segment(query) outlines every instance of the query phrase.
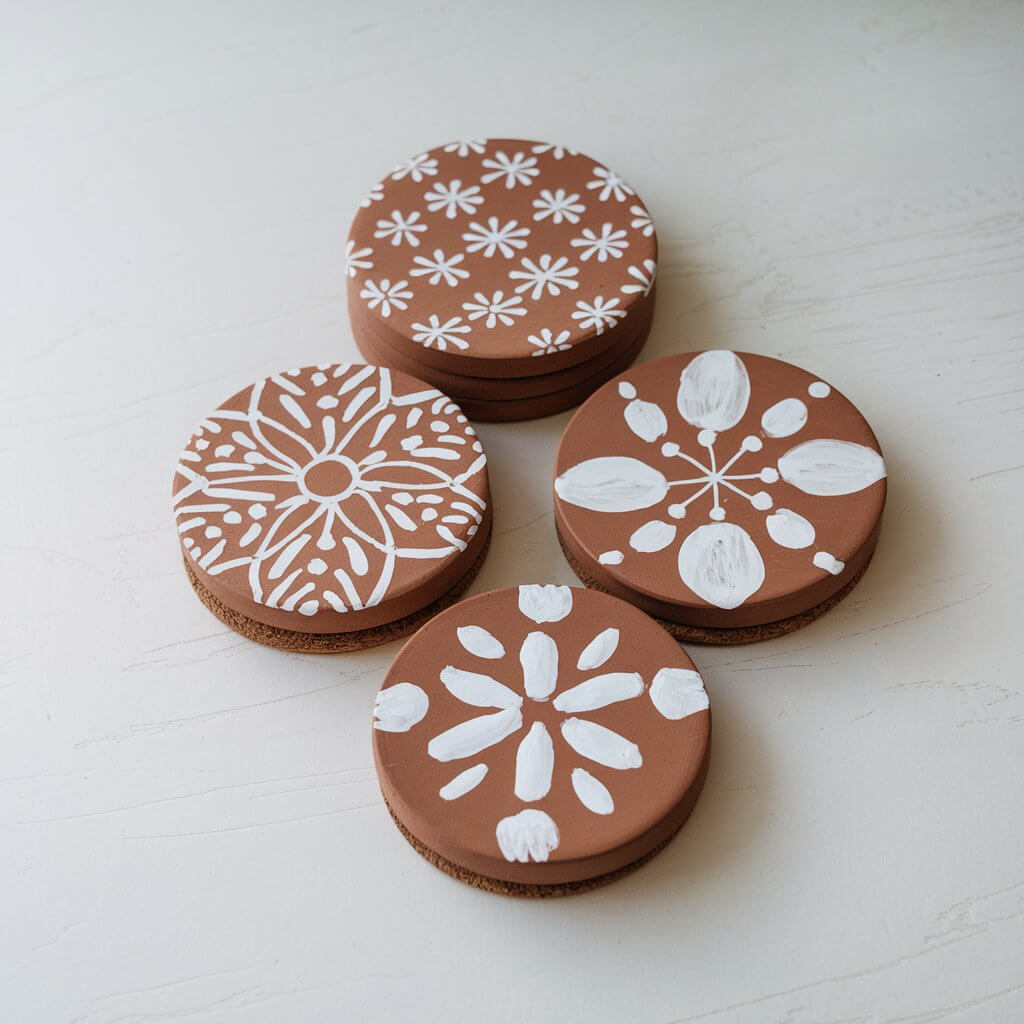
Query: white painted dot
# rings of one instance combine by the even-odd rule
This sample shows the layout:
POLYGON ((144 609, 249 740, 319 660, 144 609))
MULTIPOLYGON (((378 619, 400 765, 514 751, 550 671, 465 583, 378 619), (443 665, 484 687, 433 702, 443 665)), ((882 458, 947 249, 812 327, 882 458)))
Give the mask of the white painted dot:
POLYGON ((817 567, 826 571, 833 575, 839 575, 845 568, 845 563, 835 558, 831 553, 824 551, 818 551, 813 557, 813 564, 817 567))
POLYGON ((719 506, 715 506, 710 510, 709 515, 712 520, 721 521, 725 519, 725 509, 719 506))
POLYGON ((617 565, 622 563, 624 556, 620 550, 613 549, 600 554, 598 560, 600 564, 609 565, 617 565))
POLYGON ((208 539, 215 539, 222 536, 222 531, 219 527, 212 525, 205 527, 204 534, 208 539))
POLYGON ((778 481, 779 477, 778 471, 772 467, 766 467, 760 471, 760 480, 765 483, 775 483, 778 481))
POLYGON ((742 449, 749 452, 756 452, 761 450, 763 446, 762 440, 754 435, 748 435, 742 440, 742 449))
POLYGON ((240 523, 242 518, 240 513, 234 510, 226 511, 223 516, 224 522, 230 524, 236 524, 240 523))
POLYGON ((205 450, 209 447, 210 441, 204 438, 199 438, 196 442, 195 446, 197 450, 201 451, 205 450))
POLYGON ((752 497, 752 504, 755 509, 762 510, 766 510, 771 508, 773 503, 771 496, 766 491, 758 491, 752 497))
POLYGON ((620 396, 628 400, 635 398, 637 393, 635 388, 631 383, 623 381, 618 384, 618 392, 620 396))
POLYGON ((438 434, 447 433, 449 430, 449 425, 445 421, 439 420, 435 420, 430 423, 431 430, 438 434))
POLYGON ((228 458, 235 452, 235 446, 231 444, 223 444, 216 447, 214 455, 219 458, 228 458))
POLYGON ((318 387, 322 386, 326 383, 328 378, 323 372, 317 372, 313 374, 311 379, 313 384, 318 387))
POLYGON ((424 522, 431 522, 438 518, 438 511, 432 507, 426 507, 421 513, 421 520, 424 522))
POLYGON ((196 559, 200 556, 201 552, 198 546, 194 546, 189 549, 189 553, 192 558, 196 559))
POLYGON ((473 525, 468 528, 467 532, 467 536, 471 538, 477 534, 478 530, 477 525, 473 525))
POLYGON ((315 598, 304 602, 299 606, 298 611, 305 616, 312 616, 318 611, 319 603, 315 598))
POLYGON ((411 451, 422 446, 423 442, 423 439, 421 435, 412 435, 402 439, 400 443, 401 448, 406 451, 411 451))
POLYGON ((713 446, 717 436, 715 431, 705 428, 698 433, 697 441, 702 447, 709 448, 713 446))
POLYGON ((250 506, 248 510, 248 513, 251 518, 255 520, 259 520, 265 517, 267 513, 266 507, 262 503, 257 503, 250 506))
POLYGON ((468 423, 467 418, 464 414, 460 414, 456 416, 456 422, 463 424, 468 423))
POLYGON ((314 558, 307 564, 307 570, 312 574, 317 575, 321 575, 326 572, 328 567, 326 562, 319 558, 314 558))
POLYGON ((398 492, 393 495, 393 500, 397 503, 404 506, 413 502, 413 496, 407 492, 398 492))
POLYGON ((326 551, 333 550, 336 546, 336 542, 330 534, 325 534, 319 538, 316 545, 319 550, 326 551))
POLYGON ((678 519, 684 518, 686 514, 686 506, 681 503, 669 505, 667 510, 669 515, 673 518, 678 519))
POLYGON ((267 460, 265 456, 262 453, 254 451, 248 451, 243 457, 245 462, 252 465, 265 464, 267 460))
POLYGON ((818 398, 827 398, 831 391, 830 387, 827 383, 820 381, 813 381, 808 387, 808 392, 811 397, 818 398))
POLYGON ((329 395, 324 395, 319 398, 316 403, 319 408, 324 410, 333 409, 339 405, 339 401, 335 396, 329 395))
POLYGON ((195 543, 194 539, 190 537, 186 537, 183 541, 184 547, 187 549, 191 549, 195 543))
POLYGON ((674 442, 665 442, 661 448, 662 455, 666 457, 674 457, 678 455, 680 451, 680 448, 678 444, 674 442))
POLYGON ((482 453, 483 449, 479 441, 473 443, 472 450, 476 453, 482 453))

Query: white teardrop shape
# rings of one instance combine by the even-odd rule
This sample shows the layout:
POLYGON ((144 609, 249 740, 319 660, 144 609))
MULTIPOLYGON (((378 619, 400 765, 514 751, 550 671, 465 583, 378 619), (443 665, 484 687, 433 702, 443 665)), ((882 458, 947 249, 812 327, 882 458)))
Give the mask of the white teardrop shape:
POLYGON ((586 808, 596 814, 607 815, 614 811, 614 802, 607 788, 597 779, 583 768, 575 768, 571 774, 572 785, 577 796, 586 808))
POLYGON ((555 641, 548 635, 540 631, 533 631, 526 637, 521 647, 519 657, 523 672, 524 690, 532 700, 545 701, 554 690, 557 682, 558 666, 558 650, 555 641))
POLYGON ((533 862, 547 862, 550 853, 558 847, 560 839, 558 829, 553 819, 545 812, 529 807, 515 815, 501 819, 496 828, 496 839, 503 855, 508 861, 522 863, 533 862))
POLYGON ((778 461, 778 470, 784 480, 806 493, 818 496, 837 496, 860 491, 886 476, 884 461, 880 455, 872 449, 855 443, 831 439, 821 439, 804 442, 784 454, 778 461))
POLYGON ((668 492, 668 482, 660 472, 641 461, 630 457, 610 456, 587 460, 572 467, 555 479, 555 491, 559 498, 571 504, 594 511, 611 512, 628 512, 650 507, 661 501, 668 492))
POLYGON ((457 775, 448 783, 439 790, 439 796, 443 799, 449 801, 457 799, 477 787, 487 774, 488 766, 484 763, 478 763, 457 775))
POLYGON ((773 541, 783 547, 791 549, 800 549, 810 546, 815 540, 815 530, 813 526, 806 518, 786 508, 778 508, 775 513, 766 517, 766 528, 773 541))
POLYGON ((623 415, 632 432, 645 441, 652 442, 665 434, 668 428, 667 419, 663 411, 658 405, 638 399, 628 402, 623 415))
POLYGON ((773 438, 782 438, 790 436, 798 431, 807 423, 808 411, 804 402, 797 398, 792 397, 781 400, 764 412, 761 419, 762 429, 767 436, 773 438))
POLYGON ((435 737, 428 743, 427 750, 429 755, 436 760, 444 762, 471 756, 499 742, 519 729, 523 724, 520 708, 514 707, 492 714, 475 717, 459 724, 435 737))
POLYGON ((681 375, 677 398, 677 406, 681 415, 691 425, 719 432, 729 429, 736 425, 746 412, 750 393, 749 377, 744 364, 732 351, 712 350, 700 354, 689 363, 681 375))
POLYGON ((547 795, 550 789, 554 762, 554 749, 552 740, 545 726, 539 722, 535 722, 519 745, 516 756, 516 765, 514 791, 516 796, 524 802, 532 802, 541 799, 547 795))
POLYGON ((572 590, 569 586, 547 585, 520 585, 518 602, 521 613, 536 623, 556 622, 566 617, 572 609, 572 590))
POLYGON ((423 689, 412 683, 402 682, 381 690, 376 696, 373 713, 375 719, 373 729, 388 732, 406 732, 423 719, 429 707, 429 698, 423 689))
POLYGON ((577 669, 585 671, 597 668, 604 664, 614 653, 618 645, 620 634, 617 628, 609 627, 594 637, 581 653, 577 662, 577 669))
POLYGON ((700 674, 695 671, 675 668, 661 668, 651 683, 650 696, 653 704, 662 716, 670 720, 680 720, 692 714, 705 710, 709 707, 709 701, 700 674))
POLYGON ((637 673, 618 672, 597 676, 583 682, 559 694, 552 703, 559 712, 570 713, 593 711, 613 703, 634 698, 644 691, 642 677, 637 673))
POLYGON ((566 742, 580 755, 605 766, 618 770, 634 769, 642 766, 642 757, 636 744, 607 728, 596 723, 574 717, 564 720, 561 726, 561 731, 566 742))
POLYGON ((479 626, 472 625, 458 627, 457 636, 460 643, 468 652, 484 659, 499 659, 505 656, 504 647, 490 632, 479 626))
POLYGON ((684 540, 678 555, 678 571, 683 582, 696 594, 710 604, 723 609, 736 608, 760 588, 765 580, 765 568, 760 553, 745 530, 731 523, 717 522, 700 526, 684 540))
POLYGON ((662 550, 672 542, 677 532, 677 527, 661 520, 651 520, 640 527, 632 534, 629 540, 630 546, 638 552, 651 553, 662 550))
POLYGON ((508 687, 489 676, 460 669, 453 666, 446 666, 440 673, 440 680, 452 695, 464 703, 480 708, 508 708, 520 706, 523 699, 508 687))
POLYGON ((815 566, 828 572, 833 575, 839 575, 845 570, 845 563, 835 558, 831 553, 823 551, 817 551, 813 557, 812 561, 815 566))

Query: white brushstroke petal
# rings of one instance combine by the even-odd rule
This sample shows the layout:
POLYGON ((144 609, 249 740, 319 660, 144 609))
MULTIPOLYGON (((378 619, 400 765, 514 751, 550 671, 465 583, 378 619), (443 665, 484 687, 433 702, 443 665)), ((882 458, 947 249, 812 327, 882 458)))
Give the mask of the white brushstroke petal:
POLYGON ((806 518, 786 508, 779 508, 772 514, 766 517, 766 528, 773 541, 783 547, 791 549, 801 549, 809 546, 815 541, 815 528, 806 518))
POLYGON ((619 770, 640 768, 643 762, 641 754, 637 745, 611 730, 596 723, 573 717, 563 721, 561 731, 566 742, 580 755, 607 767, 619 770))
POLYGON ((802 400, 791 397, 779 401, 764 412, 761 419, 761 428, 767 436, 773 438, 782 438, 790 436, 797 432, 806 424, 808 416, 807 406, 802 400))
POLYGON ((459 724, 433 738, 428 744, 427 753, 437 761, 445 762, 471 756, 499 742, 519 729, 523 725, 520 707, 514 707, 492 714, 475 717, 459 724))
POLYGON ((575 768, 571 774, 572 785, 577 796, 586 808, 596 814, 607 815, 614 811, 614 802, 608 789, 597 779, 583 768, 575 768))
POLYGON ((620 635, 617 628, 609 627, 594 637, 581 653, 577 662, 577 669, 584 671, 595 669, 607 662, 617 649, 620 635))
POLYGON ((525 803, 539 800, 546 796, 550 790, 554 763, 554 749, 552 740, 545 726, 535 721, 517 749, 514 791, 516 796, 525 803))
POLYGON ((505 656, 504 646, 490 632, 480 626, 470 625, 458 627, 457 636, 460 643, 468 652, 478 657, 486 659, 499 659, 505 656))
POLYGON ((505 709, 522 706, 522 698, 508 687, 489 676, 460 669, 453 666, 446 666, 440 673, 440 680, 452 695, 462 702, 476 707, 505 709))
POLYGON ((680 548, 678 559, 678 571, 683 582, 696 594, 710 604, 723 609, 736 608, 760 588, 765 580, 765 568, 760 553, 745 530, 731 523, 719 522, 701 526, 687 536, 680 548))
POLYGON ((640 527, 632 534, 629 540, 629 544, 635 551, 643 553, 651 553, 660 551, 673 542, 677 532, 677 527, 661 520, 651 520, 640 527))
POLYGON ((554 690, 557 682, 558 664, 558 650, 555 641, 548 635, 540 631, 533 631, 526 637, 520 650, 519 658, 523 670, 524 690, 531 699, 538 701, 545 701, 554 690))
POLYGON ((520 585, 519 590, 519 608, 522 613, 536 623, 558 622, 570 613, 572 606, 572 590, 569 586, 547 585, 520 585))
POLYGON ((484 763, 478 763, 460 773, 439 790, 439 796, 443 799, 449 801, 457 799, 477 787, 487 774, 488 766, 484 763))
POLYGON ((515 815, 502 819, 498 824, 496 830, 497 841, 503 855, 509 861, 522 863, 535 862, 546 862, 551 852, 558 847, 560 839, 558 829, 553 819, 545 812, 529 808, 515 815))
POLYGON ((671 720, 678 720, 709 708, 709 702, 701 676, 695 671, 676 668, 662 668, 656 675, 650 687, 650 697, 655 707, 664 718, 671 720))
POLYGON ((828 572, 833 575, 839 575, 845 570, 845 563, 835 558, 831 553, 823 551, 817 551, 813 557, 812 561, 815 566, 828 572))
POLYGON ((886 476, 884 461, 880 455, 872 449, 855 443, 831 439, 822 439, 804 442, 784 454, 778 461, 778 470, 784 480, 805 493, 818 496, 834 496, 854 493, 867 487, 886 476))
POLYGON ((666 415, 658 405, 635 398, 626 405, 624 412, 625 419, 632 432, 646 442, 652 442, 666 434, 668 427, 666 415))
POLYGON ((687 422, 694 426, 719 432, 735 427, 746 411, 750 394, 749 378, 744 364, 732 351, 712 350, 700 354, 689 363, 681 375, 677 398, 677 408, 687 422))
POLYGON ((375 718, 374 729, 387 732, 406 732, 423 719, 429 707, 429 698, 423 689, 413 683, 403 682, 381 690, 376 696, 373 713, 375 718))
POLYGON ((593 677, 559 694, 553 702, 554 709, 566 713, 572 713, 592 711, 616 702, 631 699, 642 693, 644 687, 642 678, 638 673, 616 672, 593 677))
POLYGON ((617 456, 609 456, 587 460, 572 467, 555 479, 555 492, 562 500, 579 507, 602 512, 628 512, 650 507, 663 500, 668 492, 668 483, 662 473, 636 458, 617 456))

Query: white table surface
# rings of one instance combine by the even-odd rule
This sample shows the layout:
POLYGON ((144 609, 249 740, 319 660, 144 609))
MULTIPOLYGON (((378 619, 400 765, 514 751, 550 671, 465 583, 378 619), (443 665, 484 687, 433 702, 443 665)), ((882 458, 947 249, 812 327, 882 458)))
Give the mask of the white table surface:
MULTIPOLYGON (((0 731, 0 1017, 6 1024, 337 1021, 782 1022, 1016 1022, 1024 1019, 1024 718, 1021 578, 1024 571, 1024 5, 1018 3, 722 4, 446 4, 436 12, 408 3, 35 3, 6 5, 0 42, 0 467, 0 731), (588 897, 514 902, 455 883, 418 858, 389 821, 371 769, 369 718, 374 692, 398 645, 328 660, 265 650, 225 629, 190 593, 170 519, 169 482, 178 452, 198 418, 251 379, 290 365, 353 358, 340 261, 349 218, 368 186, 402 157, 446 140, 483 134, 559 140, 608 162, 636 186, 656 216, 662 253, 657 318, 646 356, 717 345, 785 357, 840 385, 873 422, 889 461, 889 506, 876 560, 850 599, 806 630, 759 646, 692 650, 714 701, 715 753, 703 798, 681 835, 644 870, 588 897)), ((554 539, 549 472, 565 416, 480 429, 491 460, 497 517, 494 546, 473 593, 529 580, 575 582, 554 539)))

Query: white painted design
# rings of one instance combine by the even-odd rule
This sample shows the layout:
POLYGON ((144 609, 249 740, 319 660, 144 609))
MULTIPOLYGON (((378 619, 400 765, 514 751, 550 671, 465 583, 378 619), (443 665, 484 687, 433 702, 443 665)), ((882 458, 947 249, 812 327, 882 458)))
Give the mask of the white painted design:
POLYGON ((576 713, 597 710, 610 704, 634 698, 640 694, 644 688, 642 678, 638 673, 620 672, 612 672, 591 678, 559 694, 552 703, 556 710, 567 713, 576 713))
POLYGON ((571 240, 572 247, 580 249, 580 259, 585 262, 593 257, 600 263, 604 263, 611 259, 620 259, 628 246, 627 231, 623 229, 615 229, 612 224, 605 222, 597 232, 590 228, 583 228, 581 236, 571 240))
POLYGON ((426 277, 429 284, 435 287, 442 282, 449 287, 453 287, 459 284, 460 280, 468 279, 470 275, 468 271, 459 265, 465 262, 465 254, 457 253, 449 257, 439 248, 435 248, 430 257, 417 255, 413 257, 413 266, 409 272, 411 277, 426 277))
POLYGON ((819 551, 814 554, 813 561, 814 565, 833 575, 838 575, 842 573, 845 568, 845 563, 837 559, 829 552, 819 551))
POLYGON ((499 659, 505 656, 505 650, 500 641, 484 628, 473 625, 458 627, 457 636, 460 643, 464 649, 478 657, 486 659, 499 659))
POLYGON ((577 267, 570 265, 568 257, 553 258, 550 254, 545 253, 536 261, 527 257, 520 259, 521 269, 510 271, 509 278, 524 282, 515 286, 515 293, 528 293, 531 300, 536 301, 546 293, 555 297, 565 289, 573 290, 579 287, 575 278, 580 273, 577 267))
POLYGON ((679 574, 684 583, 696 594, 710 604, 725 609, 736 608, 758 590, 764 582, 765 568, 760 553, 747 532, 737 525, 725 522, 701 525, 686 537, 680 549, 678 559, 679 574))
POLYGON ((523 724, 521 709, 515 707, 464 721, 430 740, 427 749, 429 755, 436 760, 444 762, 472 756, 500 742, 520 729, 523 724))
POLYGON ((520 612, 537 624, 560 621, 570 613, 572 606, 572 591, 570 587, 550 584, 544 585, 520 585, 518 602, 520 612))
POLYGON ((561 722, 561 732, 567 743, 580 755, 599 764, 618 770, 624 770, 640 768, 644 762, 638 746, 613 730, 591 721, 573 717, 561 722))
POLYGON ((662 668, 655 676, 650 688, 650 698, 655 707, 662 716, 670 720, 679 720, 709 708, 709 701, 701 676, 695 671, 676 668, 662 668))
POLYGON ((452 666, 447 666, 440 672, 440 680, 449 692, 460 701, 475 707, 508 709, 521 707, 523 699, 508 687, 488 675, 465 670, 452 666))
POLYGON ((808 387, 808 394, 812 397, 820 399, 828 397, 831 392, 831 388, 827 383, 820 381, 814 381, 808 387))
POLYGON ((633 432, 644 441, 653 442, 668 432, 668 425, 667 418, 659 406, 653 403, 634 398, 625 408, 624 414, 627 424, 633 432))
POLYGON ((552 638, 544 632, 534 631, 527 636, 520 649, 520 661, 523 672, 523 685, 527 696, 536 701, 545 701, 554 690, 557 682, 558 666, 558 653, 557 646, 552 638))
POLYGON ((806 518, 791 510, 783 508, 779 508, 772 514, 766 517, 766 527, 770 536, 775 543, 783 547, 791 549, 800 549, 808 547, 815 541, 815 528, 806 518))
POLYGON ((592 302, 580 301, 576 302, 576 309, 572 314, 572 319, 576 320, 581 328, 586 329, 593 328, 598 335, 602 334, 606 328, 614 327, 618 320, 626 316, 626 310, 619 308, 620 299, 616 297, 606 300, 602 295, 598 295, 592 302))
POLYGON ((519 799, 525 802, 535 802, 546 796, 550 790, 554 765, 554 745, 546 728, 541 722, 534 722, 517 749, 514 792, 519 799))
POLYGON ((439 182, 423 195, 429 211, 434 212, 444 211, 445 218, 454 219, 461 213, 474 214, 477 207, 483 204, 484 200, 479 186, 464 186, 460 179, 454 179, 447 184, 439 182))
POLYGON ((638 459, 620 456, 609 456, 589 460, 578 464, 559 476, 555 482, 555 490, 558 497, 574 505, 595 511, 610 512, 626 512, 650 507, 662 501, 668 492, 669 484, 662 473, 638 459))
POLYGON ((489 169, 480 179, 484 184, 500 180, 508 190, 518 186, 528 186, 540 172, 535 157, 529 157, 520 151, 510 156, 500 149, 493 157, 483 159, 482 166, 489 169))
POLYGON ((616 565, 621 564, 624 560, 624 555, 622 551, 614 549, 599 554, 599 563, 603 565, 616 565))
POLYGON ((565 221, 572 224, 578 223, 586 208, 581 201, 578 193, 568 193, 565 189, 559 188, 553 191, 546 189, 539 190, 539 197, 533 200, 533 205, 537 212, 533 216, 534 220, 539 221, 549 218, 556 225, 565 221))
POLYGON ((677 532, 677 526, 658 520, 651 520, 640 527, 632 534, 629 540, 630 547, 637 552, 651 553, 663 550, 674 540, 677 532))
POLYGON ((476 788, 483 780, 488 771, 488 766, 484 763, 478 763, 458 774, 448 783, 439 790, 439 796, 446 801, 451 801, 457 799, 476 788))
POLYGON ((373 711, 374 719, 374 729, 389 732, 406 732, 423 719, 429 709, 429 698, 423 689, 416 685, 408 682, 403 682, 381 690, 376 697, 373 711))
POLYGON ((750 394, 750 384, 746 367, 734 353, 724 350, 712 350, 700 354, 688 363, 681 375, 677 398, 677 407, 684 420, 694 426, 720 432, 735 427, 746 411, 750 394))
POLYGON ((504 857, 509 861, 522 863, 547 861, 550 853, 558 847, 560 839, 558 827, 549 815, 542 811, 529 807, 515 815, 503 819, 497 824, 496 835, 498 845, 504 857))
POLYGON ((627 274, 632 280, 620 286, 620 291, 625 294, 641 294, 646 297, 650 294, 654 284, 656 273, 656 265, 654 260, 646 258, 642 261, 642 267, 630 266, 627 270, 627 274))
POLYGON ((786 398, 773 405, 762 414, 761 421, 761 428, 767 436, 773 438, 784 438, 796 433, 807 423, 808 411, 804 402, 797 398, 786 398))
POLYGON ((506 297, 503 291, 499 290, 488 296, 481 292, 474 293, 474 302, 464 302, 463 307, 467 312, 469 321, 484 320, 484 327, 492 329, 499 323, 509 327, 515 323, 515 318, 526 315, 527 311, 518 296, 514 294, 506 297))
POLYGON ((556 335, 548 328, 542 328, 537 335, 529 335, 527 340, 534 347, 533 356, 539 356, 548 355, 567 350, 572 347, 569 341, 571 336, 569 330, 563 330, 556 335))
POLYGON ((591 190, 597 190, 599 201, 606 202, 612 199, 617 202, 622 202, 628 197, 635 196, 635 192, 627 185, 619 175, 607 168, 600 166, 594 166, 593 170, 594 178, 588 183, 587 188, 591 190))
POLYGON ((804 442, 784 454, 778 461, 778 469, 782 479, 808 494, 822 496, 835 496, 858 492, 886 476, 884 463, 880 455, 872 449, 855 443, 831 439, 821 439, 804 442))
POLYGON ((620 635, 618 628, 610 627, 596 635, 580 654, 576 667, 582 671, 593 670, 603 665, 617 651, 620 635))
POLYGON ((602 815, 608 815, 614 812, 614 803, 608 788, 584 768, 574 768, 571 774, 571 781, 575 792, 580 801, 586 808, 594 813, 602 815))

